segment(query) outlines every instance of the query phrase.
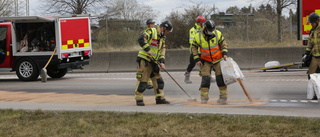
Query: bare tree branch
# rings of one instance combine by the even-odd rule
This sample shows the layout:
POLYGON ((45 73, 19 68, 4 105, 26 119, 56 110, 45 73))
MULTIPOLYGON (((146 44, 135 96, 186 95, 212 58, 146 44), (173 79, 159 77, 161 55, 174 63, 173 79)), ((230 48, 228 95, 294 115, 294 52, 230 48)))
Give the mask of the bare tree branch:
POLYGON ((282 41, 282 11, 286 8, 292 5, 295 5, 297 1, 295 0, 269 0, 269 2, 273 3, 274 6, 275 4, 276 10, 278 21, 278 41, 282 41))
POLYGON ((105 8, 108 9, 104 12, 104 16, 105 16, 108 18, 120 19, 129 20, 145 20, 149 18, 156 18, 156 11, 151 7, 137 2, 137 0, 110 0, 105 4, 105 8))
POLYGON ((10 0, 1 0, 0 3, 0 16, 8 16, 12 15, 14 11, 12 10, 14 9, 12 5, 11 6, 12 1, 10 0))
POLYGON ((42 5, 40 7, 43 12, 43 14, 49 15, 54 14, 58 14, 62 15, 69 14, 81 14, 96 13, 96 11, 99 10, 95 7, 101 5, 107 0, 41 0, 42 5))

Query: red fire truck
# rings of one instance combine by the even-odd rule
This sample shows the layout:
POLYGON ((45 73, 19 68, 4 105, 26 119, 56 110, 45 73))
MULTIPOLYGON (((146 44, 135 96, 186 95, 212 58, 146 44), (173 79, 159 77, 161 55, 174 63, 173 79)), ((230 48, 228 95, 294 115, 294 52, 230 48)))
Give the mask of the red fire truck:
POLYGON ((58 16, 42 17, 38 16, 18 17, 0 17, 0 68, 10 68, 17 73, 16 74, 21 81, 32 81, 38 79, 41 69, 45 66, 54 51, 54 55, 47 68, 47 74, 53 78, 61 78, 67 73, 69 69, 82 69, 82 66, 90 64, 88 60, 92 54, 92 48, 90 31, 90 20, 88 15, 73 15, 71 16, 58 16))
POLYGON ((320 1, 318 0, 298 0, 298 17, 299 17, 298 21, 299 27, 298 32, 299 30, 298 36, 299 34, 298 39, 301 40, 302 38, 303 42, 303 45, 307 45, 307 43, 309 35, 309 31, 310 31, 312 27, 310 23, 307 22, 307 20, 309 16, 312 12, 315 12, 320 15, 320 1))

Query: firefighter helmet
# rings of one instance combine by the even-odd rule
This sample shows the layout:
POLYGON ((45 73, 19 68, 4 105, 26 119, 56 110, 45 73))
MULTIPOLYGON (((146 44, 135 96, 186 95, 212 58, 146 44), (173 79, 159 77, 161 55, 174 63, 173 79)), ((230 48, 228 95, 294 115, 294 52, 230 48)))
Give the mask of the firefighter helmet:
POLYGON ((314 12, 310 14, 308 18, 308 22, 310 23, 314 23, 319 20, 319 15, 316 13, 314 12))
POLYGON ((202 16, 198 16, 196 19, 196 22, 206 22, 206 18, 202 16))
POLYGON ((160 26, 164 27, 171 32, 172 32, 173 28, 171 22, 169 21, 165 21, 161 23, 160 26))
POLYGON ((156 23, 155 22, 155 20, 153 19, 148 19, 146 22, 147 25, 152 24, 156 23))
POLYGON ((210 20, 207 20, 204 25, 204 28, 211 32, 214 31, 216 26, 215 25, 214 21, 210 20))

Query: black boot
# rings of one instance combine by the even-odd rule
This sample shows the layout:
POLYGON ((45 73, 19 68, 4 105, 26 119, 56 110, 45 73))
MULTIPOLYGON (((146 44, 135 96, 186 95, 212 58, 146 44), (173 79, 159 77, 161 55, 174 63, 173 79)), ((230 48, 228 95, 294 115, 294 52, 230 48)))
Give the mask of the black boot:
POLYGON ((145 106, 144 102, 142 101, 144 100, 138 100, 140 101, 136 101, 136 105, 139 106, 145 106))
POLYGON ((156 99, 156 104, 170 104, 170 102, 165 99, 156 99))

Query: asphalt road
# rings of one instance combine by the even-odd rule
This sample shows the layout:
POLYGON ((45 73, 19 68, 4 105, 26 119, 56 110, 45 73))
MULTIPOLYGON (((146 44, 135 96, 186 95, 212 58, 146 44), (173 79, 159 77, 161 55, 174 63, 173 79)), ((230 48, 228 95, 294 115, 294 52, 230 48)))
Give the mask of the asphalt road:
POLYGON ((5 73, 0 71, 0 108, 5 109, 34 109, 51 110, 110 111, 133 112, 150 112, 173 113, 202 113, 225 114, 256 115, 293 116, 312 117, 320 117, 319 100, 306 100, 307 92, 306 94, 308 80, 304 70, 296 70, 283 71, 277 70, 264 72, 260 71, 244 71, 245 79, 243 82, 254 102, 249 102, 240 85, 235 83, 228 86, 229 94, 227 105, 219 105, 215 102, 218 98, 218 90, 216 83, 212 83, 209 94, 210 99, 208 104, 200 104, 199 88, 201 80, 196 70, 191 75, 192 84, 185 84, 183 81, 184 77, 183 72, 169 72, 180 84, 192 98, 196 98, 198 102, 192 102, 188 101, 188 97, 172 80, 164 71, 162 73, 165 83, 165 96, 172 103, 169 105, 155 105, 154 99, 153 90, 146 90, 145 95, 145 100, 146 106, 143 107, 135 106, 133 91, 136 85, 135 72, 125 73, 69 73, 62 79, 48 79, 47 83, 42 83, 40 80, 31 82, 20 82, 14 73, 5 73))

